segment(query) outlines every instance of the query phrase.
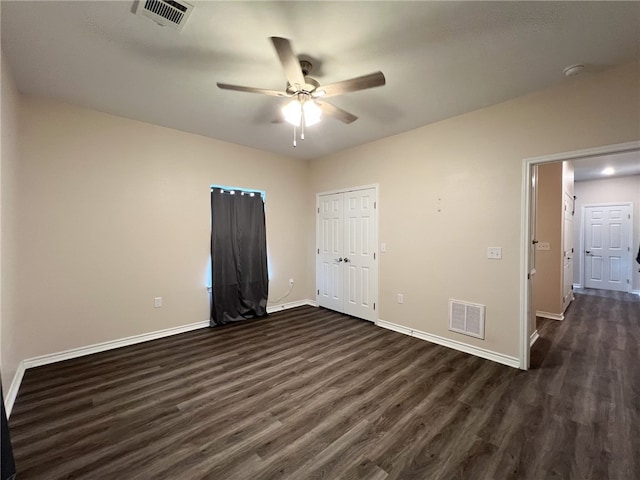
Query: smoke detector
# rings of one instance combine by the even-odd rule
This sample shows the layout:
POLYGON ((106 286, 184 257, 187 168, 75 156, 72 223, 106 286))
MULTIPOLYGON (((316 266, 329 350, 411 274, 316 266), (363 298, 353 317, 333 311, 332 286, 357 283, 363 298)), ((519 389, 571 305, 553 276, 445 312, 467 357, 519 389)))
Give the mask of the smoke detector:
POLYGON ((583 64, 574 64, 576 65, 571 65, 566 67, 563 72, 566 77, 575 76, 580 74, 584 71, 585 67, 583 64))
POLYGON ((181 31, 185 24, 194 7, 193 5, 182 0, 140 0, 137 5, 136 14, 151 19, 160 26, 169 27, 181 31))

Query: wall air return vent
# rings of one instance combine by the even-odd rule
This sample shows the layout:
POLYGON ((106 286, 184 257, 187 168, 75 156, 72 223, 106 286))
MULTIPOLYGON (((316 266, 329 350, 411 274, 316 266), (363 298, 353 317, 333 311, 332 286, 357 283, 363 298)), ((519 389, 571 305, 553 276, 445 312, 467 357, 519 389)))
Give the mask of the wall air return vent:
POLYGON ((185 1, 167 0, 141 0, 138 2, 136 14, 142 16, 149 18, 161 26, 166 26, 181 31, 190 14, 193 9, 193 5, 185 1))
POLYGON ((449 330, 478 338, 484 339, 485 306, 477 304, 449 299, 449 322, 450 320, 449 330))

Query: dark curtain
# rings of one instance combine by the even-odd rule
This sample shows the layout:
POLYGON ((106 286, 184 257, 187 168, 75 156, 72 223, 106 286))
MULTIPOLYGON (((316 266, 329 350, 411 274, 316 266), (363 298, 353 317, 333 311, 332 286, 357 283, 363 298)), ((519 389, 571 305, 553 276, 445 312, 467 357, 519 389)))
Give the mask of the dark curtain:
POLYGON ((0 385, 1 422, 1 480, 10 480, 14 479, 16 473, 12 449, 10 438, 10 434, 4 404, 4 396, 0 385))
POLYGON ((211 316, 210 325, 221 325, 267 315, 268 279, 264 201, 259 193, 252 194, 237 191, 233 195, 227 190, 213 188, 211 194, 212 231, 211 235, 212 289, 211 316))

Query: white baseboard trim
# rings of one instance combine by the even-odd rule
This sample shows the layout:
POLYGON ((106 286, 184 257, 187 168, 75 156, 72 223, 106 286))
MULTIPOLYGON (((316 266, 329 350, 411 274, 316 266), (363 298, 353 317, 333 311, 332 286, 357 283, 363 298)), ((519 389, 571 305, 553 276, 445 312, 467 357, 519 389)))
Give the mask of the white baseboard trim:
POLYGON ((206 327, 209 325, 209 321, 204 321, 143 334, 136 335, 128 337, 77 348, 70 349, 65 351, 53 353, 25 359, 21 361, 10 388, 5 404, 8 416, 9 416, 18 393, 20 385, 26 369, 45 365, 109 350, 178 334, 206 327))
POLYGON ((450 339, 406 327, 382 320, 378 319, 375 324, 381 327, 424 340, 473 355, 499 363, 515 368, 520 368, 520 361, 517 357, 513 357, 455 340, 450 339))
POLYGON ((574 291, 576 289, 582 289, 582 285, 580 284, 574 283, 573 286, 574 291))
POLYGON ((302 300, 280 304, 267 307, 267 313, 272 313, 280 311, 298 307, 307 305, 317 307, 317 302, 313 300, 309 299, 302 300))
POLYGON ((631 292, 629 293, 635 294, 639 296, 640 296, 640 290, 631 290, 631 292))
POLYGON ((379 319, 374 323, 378 326, 400 333, 411 336, 413 336, 413 330, 407 327, 402 326, 379 319))
POLYGON ((555 320, 561 321, 565 319, 564 314, 557 314, 541 311, 536 311, 536 316, 545 318, 555 320))
POLYGON ((21 383, 25 372, 25 368, 24 361, 21 361, 18 366, 17 370, 14 376, 11 384, 4 400, 5 404, 5 410, 8 419, 10 417, 19 389, 21 383))
POLYGON ((49 364, 105 351, 174 335, 191 331, 209 326, 209 320, 186 325, 174 327, 143 334, 136 335, 114 340, 54 353, 31 358, 24 360, 25 368, 26 369, 49 364))
POLYGON ((539 334, 537 330, 535 330, 530 336, 530 347, 534 345, 534 343, 538 340, 539 336, 539 334))
MULTIPOLYGON (((58 362, 126 346, 132 345, 191 331, 209 326, 209 320, 179 326, 100 343, 45 355, 29 358, 21 361, 6 396, 5 405, 7 416, 9 416, 14 404, 26 369, 58 362)), ((267 313, 289 309, 304 305, 317 306, 316 302, 309 299, 267 307, 267 313)))

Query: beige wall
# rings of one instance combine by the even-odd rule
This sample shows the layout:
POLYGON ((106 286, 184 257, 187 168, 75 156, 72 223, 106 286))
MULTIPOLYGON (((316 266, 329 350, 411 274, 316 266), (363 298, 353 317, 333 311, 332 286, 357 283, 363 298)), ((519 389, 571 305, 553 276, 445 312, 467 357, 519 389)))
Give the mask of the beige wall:
MULTIPOLYGON (((640 241, 640 175, 617 177, 590 181, 576 182, 575 186, 576 204, 576 214, 574 224, 575 251, 583 251, 582 245, 582 214, 584 205, 602 203, 627 202, 632 203, 633 219, 633 230, 632 261, 633 270, 632 289, 636 292, 640 291, 640 266, 635 261, 640 241)), ((583 285, 583 262, 576 262, 574 272, 574 284, 583 285)), ((581 254, 575 257, 580 258, 581 254)))
POLYGON ((17 214, 19 219, 17 260, 19 267, 15 299, 19 322, 16 329, 14 359, 22 359, 209 319, 209 299, 206 287, 210 234, 210 184, 217 184, 266 190, 267 236, 271 275, 270 294, 273 299, 287 292, 289 277, 297 281, 292 293, 283 302, 301 300, 313 296, 306 269, 308 232, 314 220, 308 215, 314 201, 307 195, 309 184, 307 163, 191 134, 100 113, 41 98, 22 97, 19 119, 20 175, 17 214), (155 310, 153 297, 162 295, 165 306, 155 310))
POLYGON ((384 320, 517 357, 520 308, 520 249, 522 161, 526 158, 640 139, 640 86, 638 61, 606 72, 567 79, 559 86, 319 159, 311 162, 312 196, 317 192, 377 182, 380 187, 379 220, 380 241, 387 244, 387 252, 380 255, 379 317, 384 320), (448 298, 472 301, 487 305, 485 341, 448 332, 448 298), (487 260, 486 251, 489 246, 503 246, 503 260, 487 260), (396 293, 404 293, 404 304, 396 304, 396 293))
POLYGON ((17 215, 15 209, 15 205, 17 189, 17 171, 18 161, 17 138, 17 112, 19 96, 9 68, 3 55, 1 61, 0 83, 1 125, 0 189, 0 352, 0 363, 2 374, 2 383, 5 396, 13 379, 13 375, 19 362, 15 350, 16 318, 15 305, 16 287, 15 283, 16 273, 16 242, 15 238, 17 215))
POLYGON ((546 242, 550 244, 550 250, 536 250, 535 264, 536 274, 535 280, 534 307, 537 312, 543 312, 561 315, 563 309, 561 293, 562 289, 562 255, 563 251, 562 232, 563 182, 563 162, 543 164, 538 166, 538 199, 536 213, 536 239, 540 242, 546 242))
MULTIPOLYGON (((296 278, 296 286, 287 301, 314 298, 315 192, 374 183, 380 184, 380 241, 386 242, 388 251, 380 256, 379 318, 512 356, 518 356, 519 282, 522 158, 634 140, 640 138, 638 63, 605 72, 566 80, 563 85, 307 163, 190 134, 99 113, 40 98, 20 97, 17 132, 20 169, 7 189, 3 144, 2 212, 7 192, 15 194, 15 252, 6 252, 6 215, 2 215, 2 348, 5 385, 21 359, 208 319, 208 297, 205 287, 209 237, 209 185, 213 183, 267 190, 267 230, 272 276, 272 298, 286 292, 288 277, 296 278), (450 297, 488 305, 485 341, 447 332, 447 301, 450 297), (503 260, 487 260, 487 246, 503 246, 503 260), (163 296, 165 307, 153 309, 153 296, 163 296), (405 294, 405 304, 395 304, 396 292, 405 294), (14 258, 15 270, 6 269, 8 254, 14 258), (5 284, 6 275, 15 275, 9 288, 5 284), (5 315, 10 304, 11 323, 5 315), (7 324, 12 334, 7 341, 7 324)), ((15 172, 16 154, 11 155, 10 171, 15 172)))

